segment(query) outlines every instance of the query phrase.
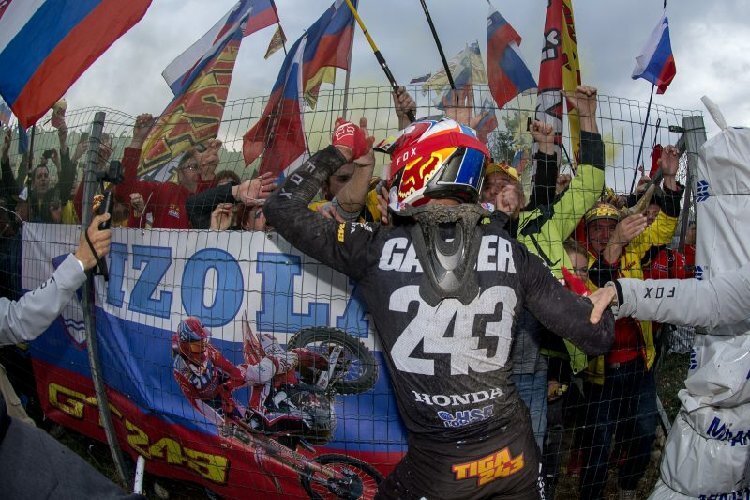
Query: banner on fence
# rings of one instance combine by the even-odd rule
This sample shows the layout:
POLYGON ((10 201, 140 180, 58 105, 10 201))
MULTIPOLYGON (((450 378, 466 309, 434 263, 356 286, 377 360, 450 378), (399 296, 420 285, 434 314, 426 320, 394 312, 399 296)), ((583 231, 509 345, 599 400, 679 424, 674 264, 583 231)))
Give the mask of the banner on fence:
MULTIPOLYGON (((115 229, 109 264, 110 282, 96 278, 96 323, 101 365, 120 445, 129 455, 146 457, 146 469, 156 474, 198 482, 227 497, 246 496, 249 491, 264 492, 275 498, 328 492, 332 488, 363 488, 364 493, 374 492, 378 479, 389 472, 406 451, 405 437, 370 322, 348 278, 304 256, 272 232, 150 231, 115 229), (190 332, 211 332, 209 337, 190 343, 190 332), (263 372, 271 361, 276 376, 264 383, 263 372), (205 331, 185 319, 197 317, 205 331)), ((53 420, 95 438, 104 439, 89 371, 80 301, 74 299, 48 331, 32 344, 37 387, 45 411, 53 420)), ((23 289, 35 288, 49 275, 60 257, 73 250, 81 232, 77 226, 25 224, 23 239, 23 289)))

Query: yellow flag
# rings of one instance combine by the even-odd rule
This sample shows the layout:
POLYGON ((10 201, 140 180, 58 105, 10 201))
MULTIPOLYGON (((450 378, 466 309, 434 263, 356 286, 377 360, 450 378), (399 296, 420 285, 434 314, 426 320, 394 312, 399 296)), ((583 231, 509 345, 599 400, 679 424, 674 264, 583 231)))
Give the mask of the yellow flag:
MULTIPOLYGON (((562 73, 563 89, 567 92, 575 92, 576 87, 581 84, 579 64, 577 49, 577 42, 574 17, 573 11, 572 0, 562 0, 562 7, 563 12, 562 21, 562 48, 563 56, 562 73)), ((578 110, 571 110, 568 106, 568 119, 570 132, 571 142, 573 146, 574 158, 579 159, 580 135, 580 127, 578 110)))
POLYGON ((270 42, 266 52, 263 59, 267 59, 273 54, 283 47, 287 39, 280 24, 278 24, 275 32, 270 42))
POLYGON ((230 41, 222 51, 211 61, 204 68, 184 94, 176 97, 163 112, 145 140, 142 150, 141 163, 138 170, 138 176, 149 175, 154 176, 180 154, 195 145, 216 137, 219 127, 227 97, 233 69, 240 43, 239 39, 230 41))

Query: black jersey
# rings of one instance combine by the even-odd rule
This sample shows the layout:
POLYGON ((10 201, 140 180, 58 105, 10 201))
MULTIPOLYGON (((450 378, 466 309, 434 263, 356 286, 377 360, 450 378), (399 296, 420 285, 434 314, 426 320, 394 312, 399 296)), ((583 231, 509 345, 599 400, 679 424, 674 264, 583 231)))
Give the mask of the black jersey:
POLYGON ((410 223, 388 227, 367 223, 338 223, 306 208, 323 181, 346 161, 334 147, 327 147, 303 164, 265 204, 264 211, 268 220, 284 238, 308 255, 356 280, 378 333, 388 366, 402 418, 410 435, 410 443, 479 443, 507 430, 519 400, 509 379, 511 368, 510 354, 516 317, 525 306, 551 331, 569 339, 591 355, 607 352, 612 340, 614 319, 608 311, 597 325, 590 324, 591 302, 564 289, 539 259, 511 237, 503 227, 506 220, 502 215, 489 218, 489 222, 480 225, 481 241, 475 269, 480 293, 467 305, 455 299, 444 299, 432 307, 419 293, 424 274, 412 242, 410 223))

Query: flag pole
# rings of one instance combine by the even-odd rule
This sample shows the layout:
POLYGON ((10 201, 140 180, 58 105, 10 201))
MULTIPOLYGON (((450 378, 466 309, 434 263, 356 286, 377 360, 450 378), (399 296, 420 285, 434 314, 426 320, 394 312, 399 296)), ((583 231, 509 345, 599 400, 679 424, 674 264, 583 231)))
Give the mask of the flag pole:
MULTIPOLYGON (((285 56, 288 55, 287 50, 285 43, 285 36, 282 36, 281 41, 282 39, 282 48, 284 52, 285 56)), ((283 34, 283 28, 282 28, 279 20, 277 15, 277 25, 282 32, 283 34)))
POLYGON ((437 46, 441 59, 444 70, 445 71, 452 90, 456 90, 456 86, 444 52, 442 45, 435 27, 432 20, 425 0, 420 0, 423 9, 434 40, 437 46))
MULTIPOLYGON (((354 17, 364 34, 373 52, 388 80, 394 92, 398 90, 398 85, 384 58, 374 42, 362 20, 358 14, 351 1, 352 0, 345 0, 354 17)), ((412 121, 415 121, 415 117, 413 112, 410 109, 407 113, 408 118, 412 121)))
MULTIPOLYGON (((276 15, 277 22, 276 23, 278 27, 278 28, 283 34, 283 29, 280 23, 280 20, 278 16, 278 12, 277 7, 274 0, 270 0, 271 5, 276 15)), ((282 36, 282 46, 285 56, 287 55, 287 49, 285 43, 285 36, 282 36)))
POLYGON ((647 112, 644 124, 635 166, 634 176, 632 181, 630 190, 628 194, 633 194, 635 186, 637 174, 637 170, 640 162, 641 157, 647 128, 651 109, 655 85, 652 84, 651 94, 648 105, 647 112))
POLYGON ((352 55, 353 47, 354 33, 352 29, 352 35, 349 48, 347 59, 347 64, 348 68, 346 72, 344 93, 343 100, 343 105, 342 116, 345 120, 347 119, 348 105, 348 94, 350 86, 350 78, 352 67, 352 55))

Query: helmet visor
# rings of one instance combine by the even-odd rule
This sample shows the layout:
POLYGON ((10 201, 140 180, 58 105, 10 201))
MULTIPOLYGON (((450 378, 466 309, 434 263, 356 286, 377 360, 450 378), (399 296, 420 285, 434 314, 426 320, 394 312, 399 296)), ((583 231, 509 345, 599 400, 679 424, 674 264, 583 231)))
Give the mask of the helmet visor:
POLYGON ((429 181, 424 194, 431 198, 455 198, 465 203, 472 203, 478 201, 484 177, 486 158, 482 151, 472 148, 460 147, 450 156, 443 166, 429 181))

